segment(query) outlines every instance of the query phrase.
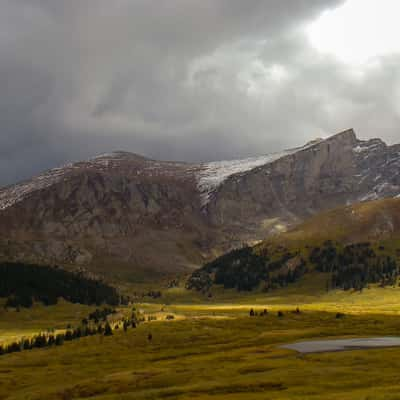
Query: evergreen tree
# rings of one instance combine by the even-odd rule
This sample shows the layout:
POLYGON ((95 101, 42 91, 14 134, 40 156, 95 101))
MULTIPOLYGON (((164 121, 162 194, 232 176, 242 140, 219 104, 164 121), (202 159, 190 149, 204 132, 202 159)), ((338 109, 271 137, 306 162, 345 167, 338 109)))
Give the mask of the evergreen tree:
POLYGON ((55 345, 60 346, 58 345, 62 345, 64 343, 65 335, 61 334, 57 334, 55 340, 55 345))
POLYGON ((112 329, 110 324, 107 322, 105 326, 104 332, 104 336, 109 336, 113 335, 112 329))
POLYGON ((71 330, 69 329, 68 329, 65 334, 65 338, 64 336, 65 341, 69 341, 73 340, 74 336, 73 338, 73 334, 71 330))

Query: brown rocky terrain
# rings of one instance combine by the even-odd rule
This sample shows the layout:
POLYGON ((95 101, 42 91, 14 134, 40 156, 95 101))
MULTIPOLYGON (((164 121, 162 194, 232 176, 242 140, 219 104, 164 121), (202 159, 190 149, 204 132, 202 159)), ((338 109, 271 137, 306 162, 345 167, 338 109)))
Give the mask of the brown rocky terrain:
POLYGON ((352 129, 323 140, 317 140, 303 147, 275 154, 240 160, 198 164, 154 161, 131 153, 119 152, 102 155, 88 161, 75 163, 48 171, 26 182, 0 189, 0 254, 2 258, 86 267, 92 270, 127 279, 138 279, 162 272, 174 272, 197 266, 207 257, 245 242, 256 242, 275 232, 297 224, 315 213, 335 207, 367 200, 400 196, 400 145, 388 146, 379 139, 364 141, 358 140, 352 129))

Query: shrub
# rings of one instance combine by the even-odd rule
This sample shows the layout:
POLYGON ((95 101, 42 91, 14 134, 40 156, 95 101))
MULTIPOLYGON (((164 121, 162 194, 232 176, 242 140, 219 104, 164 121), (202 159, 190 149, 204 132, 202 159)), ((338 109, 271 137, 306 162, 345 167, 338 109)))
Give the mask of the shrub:
POLYGON ((21 343, 17 342, 12 342, 14 343, 9 344, 7 348, 7 352, 9 353, 16 352, 20 352, 21 350, 21 343))
POLYGON ((49 335, 47 342, 47 345, 50 346, 55 344, 55 339, 54 335, 49 335))
POLYGON ((109 336, 113 335, 112 329, 110 324, 107 322, 104 329, 104 336, 109 336))
POLYGON ((72 331, 68 329, 65 334, 65 338, 64 336, 65 341, 69 341, 73 340, 74 336, 73 338, 73 334, 72 331))
POLYGON ((104 329, 103 325, 99 324, 97 328, 97 333, 102 334, 104 333, 104 329))
POLYGON ((58 346, 63 344, 64 343, 65 335, 61 334, 57 334, 55 338, 55 345, 57 345, 58 346))
POLYGON ((34 339, 33 343, 33 347, 40 348, 42 348, 46 346, 47 344, 47 339, 45 335, 39 334, 41 335, 36 336, 34 339))

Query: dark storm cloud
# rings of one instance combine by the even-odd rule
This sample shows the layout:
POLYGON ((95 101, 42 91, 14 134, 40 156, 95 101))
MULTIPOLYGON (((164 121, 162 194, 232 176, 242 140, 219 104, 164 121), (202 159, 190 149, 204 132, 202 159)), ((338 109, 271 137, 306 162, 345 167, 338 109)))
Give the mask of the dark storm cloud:
POLYGON ((390 141, 397 140, 399 85, 398 69, 399 60, 393 57, 361 77, 330 57, 318 55, 309 45, 301 27, 328 8, 343 3, 338 0, 251 0, 179 0, 157 1, 99 0, 95 1, 31 0, 1 0, 0 27, 0 184, 9 183, 63 162, 85 158, 100 152, 122 149, 162 159, 205 160, 246 156, 298 145, 317 136, 329 134, 353 126, 363 137, 381 136, 390 141))

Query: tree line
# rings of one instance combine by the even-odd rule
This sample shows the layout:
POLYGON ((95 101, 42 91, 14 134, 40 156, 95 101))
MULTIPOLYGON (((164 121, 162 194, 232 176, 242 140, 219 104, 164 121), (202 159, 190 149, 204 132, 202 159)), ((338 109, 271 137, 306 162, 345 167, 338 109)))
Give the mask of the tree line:
POLYGON ((114 331, 121 329, 125 332, 130 328, 136 328, 139 323, 143 321, 143 317, 139 316, 133 309, 131 316, 123 319, 114 324, 110 323, 106 318, 111 314, 115 314, 116 310, 109 308, 105 308, 102 310, 97 310, 89 315, 88 318, 83 319, 81 325, 75 328, 68 326, 64 332, 55 334, 53 333, 41 333, 30 338, 22 338, 21 340, 15 341, 6 345, 0 345, 0 355, 29 350, 36 348, 42 348, 56 346, 60 346, 67 342, 79 339, 84 337, 96 335, 112 336, 114 331))
POLYGON ((255 253, 253 248, 245 247, 231 251, 206 264, 201 268, 193 272, 186 284, 187 288, 209 293, 212 285, 221 285, 225 288, 234 288, 240 291, 248 291, 261 286, 266 290, 284 287, 299 280, 310 268, 321 272, 330 273, 330 279, 327 289, 341 288, 345 290, 352 289, 361 290, 371 283, 378 283, 382 286, 393 285, 397 282, 399 275, 399 267, 397 259, 389 254, 382 245, 376 249, 369 243, 358 243, 342 246, 331 241, 325 241, 321 247, 306 247, 301 256, 300 252, 293 253, 283 248, 279 248, 280 255, 269 256, 267 249, 261 254, 255 253))
POLYGON ((375 250, 369 242, 353 244, 340 248, 330 241, 326 241, 322 247, 313 248, 310 254, 310 260, 316 267, 318 271, 331 273, 331 288, 336 288, 361 290, 369 284, 376 283, 380 284, 382 287, 396 284, 399 274, 399 266, 397 260, 392 256, 384 253, 380 255, 385 249, 381 245, 379 253, 375 250))
POLYGON ((279 272, 286 264, 289 260, 297 255, 285 251, 281 256, 276 259, 272 260, 266 252, 263 255, 255 253, 253 248, 247 246, 242 248, 233 250, 225 254, 206 264, 201 268, 193 272, 186 285, 188 289, 194 289, 200 291, 207 292, 213 284, 222 285, 226 288, 234 288, 240 291, 249 291, 263 284, 267 290, 288 285, 301 277, 306 271, 306 262, 301 258, 296 268, 283 272, 279 272))
POLYGON ((0 297, 7 297, 6 307, 31 307, 34 301, 39 301, 46 305, 52 305, 57 303, 58 298, 63 298, 67 301, 74 303, 88 304, 89 305, 94 304, 98 305, 105 303, 112 305, 117 305, 121 303, 126 303, 128 299, 121 297, 115 288, 98 279, 91 278, 86 276, 82 273, 76 273, 64 270, 58 267, 42 266, 17 262, 12 263, 8 262, 0 263, 0 297))

